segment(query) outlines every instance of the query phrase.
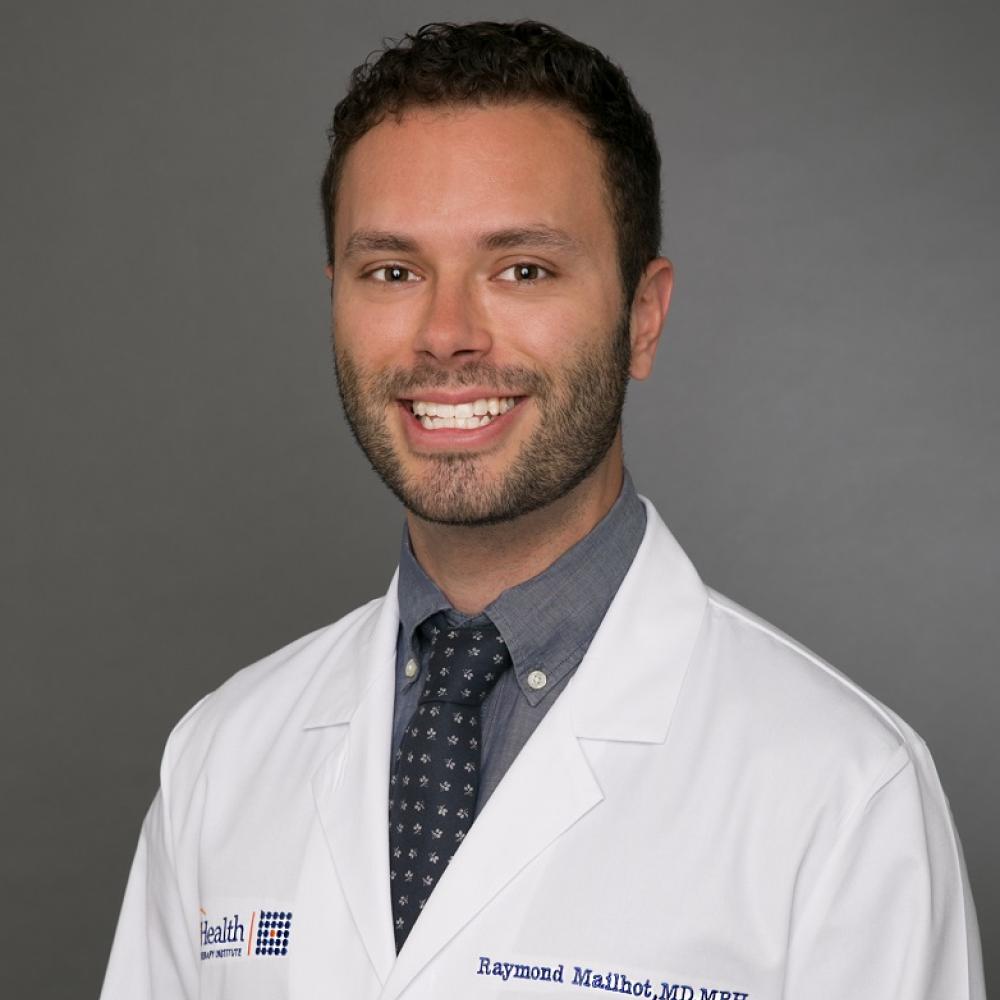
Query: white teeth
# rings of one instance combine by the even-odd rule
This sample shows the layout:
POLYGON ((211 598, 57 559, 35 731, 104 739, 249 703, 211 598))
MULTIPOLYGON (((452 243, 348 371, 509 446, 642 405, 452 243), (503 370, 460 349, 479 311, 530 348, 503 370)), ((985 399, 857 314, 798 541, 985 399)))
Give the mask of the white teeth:
POLYGON ((450 428, 471 429, 489 424, 495 416, 508 412, 515 404, 515 398, 490 397, 453 405, 439 402, 415 400, 411 403, 412 411, 426 429, 450 428))
POLYGON ((474 416, 466 418, 448 417, 432 417, 424 415, 419 418, 424 427, 432 430, 442 428, 475 429, 490 422, 492 418, 488 416, 480 417, 474 416))

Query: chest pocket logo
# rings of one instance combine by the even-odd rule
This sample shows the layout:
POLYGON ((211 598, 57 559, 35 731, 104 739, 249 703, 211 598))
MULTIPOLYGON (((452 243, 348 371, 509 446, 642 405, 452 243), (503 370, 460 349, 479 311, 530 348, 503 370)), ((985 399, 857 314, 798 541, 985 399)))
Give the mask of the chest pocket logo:
POLYGON ((293 915, 290 909, 255 908, 239 907, 219 915, 200 908, 199 934, 201 962, 223 960, 229 962, 264 957, 283 957, 288 955, 290 947, 293 915))

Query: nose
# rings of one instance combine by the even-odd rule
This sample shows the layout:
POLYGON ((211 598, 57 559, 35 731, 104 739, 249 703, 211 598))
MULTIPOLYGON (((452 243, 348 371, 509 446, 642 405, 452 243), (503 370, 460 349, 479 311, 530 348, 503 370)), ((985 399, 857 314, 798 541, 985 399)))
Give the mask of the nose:
POLYGON ((443 364, 458 362, 464 364, 484 356, 493 345, 483 311, 469 282, 459 277, 438 276, 433 282, 427 296, 414 342, 414 350, 443 364))

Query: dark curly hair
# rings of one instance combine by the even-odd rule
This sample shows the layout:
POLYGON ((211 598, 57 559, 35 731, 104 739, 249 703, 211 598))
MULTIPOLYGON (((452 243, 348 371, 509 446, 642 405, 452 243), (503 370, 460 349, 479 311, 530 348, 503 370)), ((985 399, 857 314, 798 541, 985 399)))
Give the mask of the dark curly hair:
POLYGON ((388 116, 400 117, 409 107, 443 104, 496 104, 536 100, 573 110, 604 151, 604 174, 617 232, 619 268, 626 303, 630 303, 646 265, 658 254, 661 236, 660 157, 650 116, 637 102, 624 72, 599 51, 548 25, 530 20, 513 23, 481 22, 465 24, 431 23, 374 53, 352 72, 347 95, 337 104, 328 136, 332 147, 320 187, 329 262, 333 265, 333 224, 337 191, 347 153, 362 136, 388 116))

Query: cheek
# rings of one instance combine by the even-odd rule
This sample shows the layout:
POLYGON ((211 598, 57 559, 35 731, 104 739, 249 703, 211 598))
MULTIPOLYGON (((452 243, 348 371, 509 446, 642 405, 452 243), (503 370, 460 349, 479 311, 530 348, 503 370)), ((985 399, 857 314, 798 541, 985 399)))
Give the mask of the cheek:
POLYGON ((502 300, 491 302, 485 317, 497 347, 504 345, 510 350, 543 360, 557 360, 564 351, 571 350, 580 342, 581 333, 594 325, 593 316, 588 317, 585 309, 581 309, 579 304, 562 296, 558 298, 524 293, 517 295, 513 293, 496 297, 502 300))
POLYGON ((614 326, 614 321, 610 319, 603 321, 598 317, 564 311, 560 313, 535 318, 519 327, 518 344, 521 350, 540 364, 554 372, 571 366, 576 362, 604 351, 614 326))
POLYGON ((373 307, 366 303, 353 302, 345 298, 339 302, 335 299, 332 315, 332 334, 335 350, 349 354, 364 368, 376 367, 398 358, 399 351, 406 344, 408 325, 403 311, 398 307, 373 307))

